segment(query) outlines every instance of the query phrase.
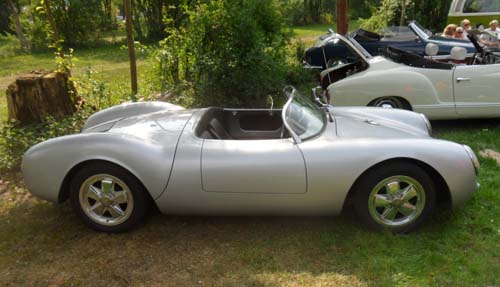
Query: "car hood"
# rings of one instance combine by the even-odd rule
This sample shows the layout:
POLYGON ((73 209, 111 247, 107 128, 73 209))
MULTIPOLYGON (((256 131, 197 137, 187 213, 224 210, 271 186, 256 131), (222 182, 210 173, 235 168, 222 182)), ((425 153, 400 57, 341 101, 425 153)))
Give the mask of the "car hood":
POLYGON ((425 116, 413 112, 395 109, 376 108, 366 107, 331 107, 330 110, 335 118, 337 133, 338 137, 355 138, 382 138, 386 139, 405 138, 425 138, 430 137, 431 127, 427 125, 425 116))

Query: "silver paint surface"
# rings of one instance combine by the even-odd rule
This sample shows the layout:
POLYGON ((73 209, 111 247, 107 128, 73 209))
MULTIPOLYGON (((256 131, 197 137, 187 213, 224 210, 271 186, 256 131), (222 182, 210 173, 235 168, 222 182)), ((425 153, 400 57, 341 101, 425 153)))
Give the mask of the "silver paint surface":
POLYGON ((382 162, 393 159, 409 159, 425 163, 437 171, 445 180, 451 192, 453 205, 457 206, 465 201, 476 188, 476 177, 473 165, 463 146, 455 143, 434 139, 429 136, 425 122, 418 114, 408 111, 374 108, 330 107, 334 119, 319 136, 297 144, 290 138, 266 140, 215 140, 198 138, 195 134, 195 127, 206 109, 194 110, 170 110, 168 105, 158 111, 158 105, 149 103, 133 104, 131 110, 120 106, 99 113, 88 121, 83 133, 53 139, 34 146, 24 155, 22 168, 27 186, 34 195, 57 203, 63 180, 70 170, 77 165, 88 160, 103 160, 117 164, 128 170, 142 182, 162 212, 172 214, 239 215, 318 215, 339 214, 347 194, 355 182, 365 171, 382 162), (99 132, 91 131, 101 124, 108 125, 99 132))

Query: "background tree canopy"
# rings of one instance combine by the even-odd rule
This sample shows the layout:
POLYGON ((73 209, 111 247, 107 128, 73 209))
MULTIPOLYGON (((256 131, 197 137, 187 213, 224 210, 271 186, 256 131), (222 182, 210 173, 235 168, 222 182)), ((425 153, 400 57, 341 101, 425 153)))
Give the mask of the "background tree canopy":
MULTIPOLYGON (((8 0, 13 2, 19 11, 22 29, 32 48, 36 50, 45 49, 47 45, 47 32, 52 29, 49 24, 48 15, 39 7, 44 7, 46 2, 53 12, 51 16, 61 39, 64 40, 64 45, 74 47, 90 46, 99 44, 106 36, 118 34, 123 28, 123 0, 8 0)), ((210 4, 211 0, 132 0, 132 12, 134 20, 134 26, 135 38, 142 42, 158 41, 168 36, 167 28, 173 25, 179 28, 186 16, 186 11, 200 4, 210 4)), ((312 24, 333 24, 335 20, 336 0, 276 0, 274 7, 279 13, 289 26, 312 24)), ((349 18, 354 20, 360 18, 365 19, 365 27, 374 28, 398 24, 400 17, 402 0, 349 0, 349 18)), ((407 20, 417 19, 423 26, 434 31, 441 31, 445 24, 450 2, 449 0, 406 0, 407 4, 406 15, 407 20)), ((6 1, 0 1, 0 34, 8 34, 15 35, 13 12, 6 1)), ((484 0, 482 5, 495 5, 484 0)))
MULTIPOLYGON (((294 48, 289 45, 290 27, 308 24, 334 24, 337 0, 131 0, 135 39, 151 46, 156 65, 155 75, 152 79, 159 91, 173 93, 177 101, 187 106, 217 105, 222 104, 236 106, 264 106, 270 96, 278 95, 282 86, 305 77, 299 68, 300 63, 289 56, 297 46, 297 54, 302 55, 299 43, 294 48)), ((119 39, 124 40, 124 9, 122 0, 10 0, 0 2, 0 32, 9 36, 0 36, 0 41, 20 38, 20 30, 29 44, 23 50, 37 50, 44 49, 55 40, 67 48, 78 48, 103 44, 110 36, 121 35, 119 39), (12 9, 11 1, 17 9, 12 9)), ((363 26, 371 30, 391 25, 397 25, 400 18, 402 0, 349 0, 349 17, 353 19, 364 18, 363 26)), ((445 0, 407 0, 406 19, 417 19, 422 25, 435 31, 442 31, 451 1, 445 0)))

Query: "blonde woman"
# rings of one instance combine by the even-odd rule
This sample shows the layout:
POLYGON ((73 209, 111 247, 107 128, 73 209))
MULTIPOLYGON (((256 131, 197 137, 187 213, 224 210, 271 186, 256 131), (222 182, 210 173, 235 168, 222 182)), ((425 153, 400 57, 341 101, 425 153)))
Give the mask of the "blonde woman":
POLYGON ((457 28, 457 25, 453 24, 448 24, 444 30, 443 29, 442 37, 451 38, 453 38, 457 28))

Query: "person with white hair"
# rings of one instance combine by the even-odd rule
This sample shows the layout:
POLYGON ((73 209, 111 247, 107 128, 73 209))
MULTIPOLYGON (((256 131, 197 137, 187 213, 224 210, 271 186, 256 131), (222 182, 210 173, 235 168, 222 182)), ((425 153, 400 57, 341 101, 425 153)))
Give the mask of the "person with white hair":
POLYGON ((458 39, 466 40, 464 39, 466 39, 464 35, 465 32, 463 28, 459 26, 456 30, 454 34, 453 38, 458 39))
POLYGON ((460 26, 463 30, 463 36, 466 40, 467 39, 468 31, 472 29, 472 27, 471 23, 469 19, 463 19, 460 24, 460 26))
POLYGON ((499 41, 500 29, 498 28, 499 22, 496 20, 491 20, 489 24, 489 28, 484 30, 483 34, 480 37, 480 41, 484 44, 489 47, 497 47, 500 45, 499 41))

